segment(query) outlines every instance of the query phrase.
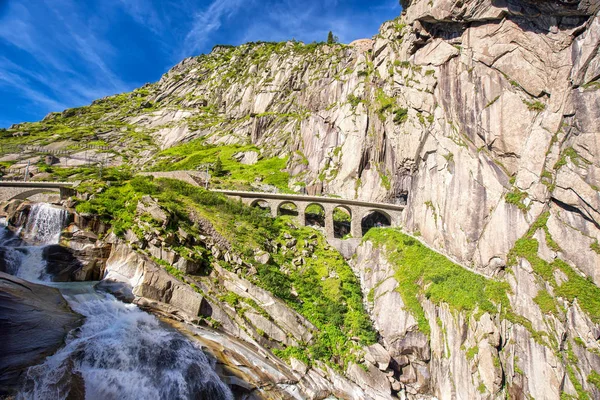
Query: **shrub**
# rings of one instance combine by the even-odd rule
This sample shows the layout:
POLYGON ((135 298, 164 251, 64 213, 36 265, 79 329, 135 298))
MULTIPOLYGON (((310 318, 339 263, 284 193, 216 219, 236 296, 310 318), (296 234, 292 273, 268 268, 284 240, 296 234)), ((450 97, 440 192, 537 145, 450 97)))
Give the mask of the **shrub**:
POLYGON ((393 119, 394 123, 398 125, 404 123, 408 118, 408 109, 404 108, 399 108, 394 111, 394 117, 393 119))

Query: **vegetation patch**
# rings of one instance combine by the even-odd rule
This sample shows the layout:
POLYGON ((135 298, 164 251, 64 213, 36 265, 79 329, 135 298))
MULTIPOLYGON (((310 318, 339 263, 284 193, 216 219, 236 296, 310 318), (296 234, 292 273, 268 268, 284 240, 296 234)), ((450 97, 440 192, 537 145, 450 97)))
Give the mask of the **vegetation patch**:
POLYGON ((505 199, 506 203, 515 205, 524 212, 529 211, 529 206, 524 205, 524 201, 527 197, 527 193, 519 190, 518 188, 514 188, 511 192, 509 192, 505 195, 505 199))
POLYGON ((545 110, 546 106, 546 104, 542 102, 538 101, 531 102, 524 100, 523 101, 525 105, 526 103, 528 110, 538 112, 545 110))
MULTIPOLYGON (((555 296, 563 298, 572 303, 576 298, 582 310, 596 323, 600 322, 600 289, 591 280, 584 277, 572 267, 558 258, 549 263, 538 256, 539 242, 533 237, 538 229, 544 229, 549 213, 544 213, 532 226, 525 236, 517 241, 508 256, 508 265, 516 265, 519 257, 527 260, 531 265, 535 273, 552 286, 555 296), (558 283, 554 276, 555 271, 560 271, 567 277, 566 281, 558 283)), ((537 296, 537 302, 543 310, 550 310, 553 306, 545 295, 537 296)), ((553 246, 558 247, 551 238, 545 227, 546 238, 553 246)))
POLYGON ((591 161, 588 160, 580 156, 572 147, 568 147, 562 151, 561 156, 554 166, 554 169, 557 170, 563 166, 567 164, 567 158, 569 158, 574 165, 578 167, 583 167, 587 165, 592 165, 591 161))
POLYGON ((285 170, 289 157, 281 158, 276 157, 272 158, 260 159, 255 165, 246 165, 239 162, 233 155, 243 152, 254 151, 260 154, 260 149, 252 145, 244 146, 234 145, 222 146, 206 145, 202 139, 198 139, 191 142, 172 147, 158 154, 156 163, 151 169, 155 171, 202 170, 207 166, 213 171, 213 178, 210 183, 214 187, 219 187, 241 189, 247 189, 252 182, 259 182, 275 186, 281 190, 288 191, 289 175, 285 170), (221 164, 219 173, 214 174, 218 160, 221 164))
MULTIPOLYGON (((136 176, 132 179, 114 184, 98 193, 91 200, 77 204, 77 211, 99 214, 104 221, 112 224, 113 233, 123 237, 129 229, 137 232, 143 229, 143 224, 150 224, 150 229, 175 234, 180 228, 196 237, 201 236, 197 224, 199 218, 206 219, 223 238, 236 238, 230 242, 233 251, 249 264, 255 264, 254 255, 257 250, 269 252, 274 256, 267 265, 257 265, 255 274, 245 270, 237 272, 258 286, 268 290, 306 318, 318 328, 312 343, 306 345, 305 356, 300 356, 295 349, 283 349, 279 354, 283 357, 294 357, 306 362, 310 359, 322 360, 341 371, 350 361, 357 362, 357 355, 362 346, 376 343, 376 333, 364 308, 360 283, 341 255, 327 245, 325 237, 311 227, 295 226, 293 218, 286 216, 275 219, 269 217, 267 212, 258 208, 251 208, 213 192, 176 180, 136 176), (137 202, 145 195, 150 195, 169 216, 165 227, 143 215, 136 218, 137 202), (291 236, 294 245, 288 245, 291 236)), ((251 307, 265 317, 265 312, 255 303, 229 292, 221 295, 220 300, 229 304, 242 314, 251 307)), ((172 275, 185 282, 185 275, 163 261, 159 261, 172 275)), ((198 250, 199 257, 206 261, 206 254, 198 250)), ((221 261, 224 267, 233 271, 234 267, 221 261)))
POLYGON ((396 229, 386 228, 382 229, 371 229, 365 236, 363 241, 372 241, 375 245, 386 248, 388 260, 394 264, 396 269, 395 277, 399 284, 398 291, 401 295, 406 307, 416 319, 420 330, 424 333, 429 334, 430 328, 423 309, 420 303, 420 298, 425 297, 436 304, 447 303, 452 309, 465 312, 469 315, 474 312, 482 313, 487 312, 494 314, 498 312, 497 304, 501 304, 505 308, 509 307, 507 294, 511 290, 507 283, 488 279, 467 270, 452 262, 442 255, 429 249, 416 240, 396 229))
POLYGON ((394 111, 394 118, 393 120, 396 125, 399 125, 407 121, 408 117, 408 109, 404 108, 399 108, 395 110, 394 111))

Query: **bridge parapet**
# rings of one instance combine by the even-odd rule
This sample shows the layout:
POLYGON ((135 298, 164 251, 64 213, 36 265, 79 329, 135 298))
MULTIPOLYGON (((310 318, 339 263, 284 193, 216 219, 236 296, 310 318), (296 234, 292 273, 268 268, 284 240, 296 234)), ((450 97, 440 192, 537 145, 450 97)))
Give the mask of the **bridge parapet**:
POLYGON ((61 199, 67 198, 76 194, 74 187, 77 183, 73 182, 54 182, 32 181, 12 181, 0 180, 0 201, 9 201, 15 199, 19 199, 24 200, 37 194, 53 192, 60 194, 61 199))
POLYGON ((306 224, 306 211, 309 206, 316 204, 324 210, 324 230, 328 239, 333 239, 335 235, 334 211, 338 208, 344 208, 350 215, 350 233, 353 238, 360 238, 363 234, 363 223, 370 215, 379 214, 387 220, 387 225, 396 227, 401 225, 404 206, 395 204, 371 202, 338 198, 289 194, 220 190, 212 190, 230 197, 238 199, 250 206, 254 206, 260 203, 267 204, 273 217, 278 217, 283 204, 293 204, 297 211, 297 219, 300 224, 306 224))

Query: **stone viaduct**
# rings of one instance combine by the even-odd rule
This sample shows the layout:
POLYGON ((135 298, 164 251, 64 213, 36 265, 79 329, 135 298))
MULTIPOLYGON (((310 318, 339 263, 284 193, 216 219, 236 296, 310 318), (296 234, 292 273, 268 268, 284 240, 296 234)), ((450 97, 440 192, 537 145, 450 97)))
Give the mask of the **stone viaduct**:
MULTIPOLYGON (((221 193, 228 197, 240 200, 250 206, 259 206, 270 209, 271 214, 274 218, 283 213, 290 213, 289 208, 295 209, 294 213, 299 223, 303 225, 307 224, 307 208, 317 205, 321 211, 325 233, 328 239, 335 239, 335 231, 334 210, 339 209, 348 216, 345 218, 351 220, 348 233, 354 238, 359 238, 363 236, 363 232, 375 224, 380 225, 398 227, 401 223, 404 206, 395 204, 371 202, 330 197, 275 193, 236 191, 212 189, 213 192, 221 193)), ((25 199, 38 193, 59 192, 62 199, 75 195, 78 182, 7 181, 0 181, 0 202, 16 199, 25 199)), ((203 186, 204 177, 201 173, 185 171, 147 173, 143 175, 151 175, 157 178, 169 178, 182 180, 196 186, 203 186)))
POLYGON ((76 194, 76 191, 72 188, 77 184, 73 182, 53 182, 31 181, 0 181, 0 202, 9 201, 15 199, 19 199, 24 200, 34 195, 42 193, 56 192, 60 194, 61 199, 67 198, 76 194))
POLYGON ((212 191, 221 193, 231 198, 238 199, 250 206, 268 206, 273 217, 280 215, 282 206, 289 205, 295 206, 298 222, 306 225, 306 211, 309 206, 316 205, 322 208, 324 212, 325 232, 327 238, 334 238, 334 210, 339 207, 349 214, 351 222, 350 233, 353 238, 359 238, 363 236, 363 222, 370 216, 377 215, 383 217, 384 225, 400 227, 404 206, 385 203, 378 203, 330 197, 312 196, 288 194, 220 190, 213 189, 212 191))

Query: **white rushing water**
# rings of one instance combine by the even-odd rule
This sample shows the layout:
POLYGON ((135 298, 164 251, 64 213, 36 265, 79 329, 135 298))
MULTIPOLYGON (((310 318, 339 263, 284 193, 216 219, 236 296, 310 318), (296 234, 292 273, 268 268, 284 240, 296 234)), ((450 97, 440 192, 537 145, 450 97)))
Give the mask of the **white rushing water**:
POLYGON ((6 228, 6 219, 0 219, 0 255, 3 259, 7 273, 11 274, 31 282, 50 281, 51 277, 46 272, 46 262, 43 255, 45 246, 59 243, 61 232, 68 218, 68 214, 66 210, 43 203, 36 203, 32 207, 24 228, 20 232, 26 240, 38 245, 36 246, 26 246, 18 237, 6 228))
POLYGON ((61 232, 68 218, 68 212, 64 209, 45 203, 35 203, 32 207, 22 233, 24 238, 36 244, 43 245, 55 244, 59 242, 61 232))
POLYGON ((45 246, 58 243, 62 229, 68 217, 66 211, 46 204, 37 204, 32 207, 28 220, 22 233, 25 240, 33 242, 37 246, 28 246, 5 227, 5 221, 0 220, 0 257, 7 272, 26 280, 59 288, 73 310, 86 318, 83 325, 69 334, 64 347, 48 358, 42 364, 28 368, 18 399, 59 400, 69 398, 81 398, 81 394, 85 392, 85 399, 127 400, 148 399, 202 399, 229 400, 234 398, 227 386, 223 384, 214 370, 214 366, 199 346, 175 330, 163 324, 155 317, 141 310, 135 305, 122 303, 110 294, 96 291, 92 282, 62 283, 51 283, 52 277, 46 273, 46 262, 43 256, 45 246))
POLYGON ((69 337, 65 346, 42 364, 29 369, 24 389, 17 399, 65 399, 68 394, 71 377, 76 376, 83 378, 86 399, 120 399, 125 400, 150 399, 234 399, 228 387, 222 383, 215 372, 214 367, 199 347, 175 330, 165 327, 153 316, 142 311, 135 306, 122 303, 109 294, 95 291, 91 284, 65 284, 61 290, 73 309, 87 318, 76 334, 69 337))

